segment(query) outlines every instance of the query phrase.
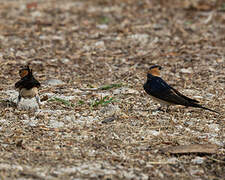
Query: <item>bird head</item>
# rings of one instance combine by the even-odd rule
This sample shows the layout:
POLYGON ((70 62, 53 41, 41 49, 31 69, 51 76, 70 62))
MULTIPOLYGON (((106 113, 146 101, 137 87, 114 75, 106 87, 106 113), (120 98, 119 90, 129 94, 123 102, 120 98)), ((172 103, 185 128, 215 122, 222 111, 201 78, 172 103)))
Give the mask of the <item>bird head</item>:
POLYGON ((32 70, 28 67, 30 66, 25 66, 27 67, 22 68, 19 72, 20 77, 22 78, 26 76, 31 73, 32 73, 32 70))
POLYGON ((162 67, 158 65, 154 65, 150 67, 148 71, 148 74, 150 74, 154 76, 160 76, 160 71, 162 68, 162 67))

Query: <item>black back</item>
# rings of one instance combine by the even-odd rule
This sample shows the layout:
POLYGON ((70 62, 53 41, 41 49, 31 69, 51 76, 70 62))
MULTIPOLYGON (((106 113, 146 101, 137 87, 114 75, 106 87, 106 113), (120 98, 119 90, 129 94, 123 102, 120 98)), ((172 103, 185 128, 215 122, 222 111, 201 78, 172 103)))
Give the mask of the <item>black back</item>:
POLYGON ((145 92, 152 96, 167 102, 174 104, 188 106, 191 104, 189 103, 198 103, 198 101, 187 97, 183 95, 178 91, 169 85, 162 79, 159 77, 148 74, 148 78, 146 83, 143 85, 145 92))
POLYGON ((34 78, 32 74, 32 70, 29 69, 29 71, 28 75, 22 78, 20 78, 22 79, 18 81, 15 85, 16 88, 21 88, 19 89, 23 88, 28 89, 28 90, 33 88, 34 87, 40 88, 38 87, 40 87, 40 83, 34 78))

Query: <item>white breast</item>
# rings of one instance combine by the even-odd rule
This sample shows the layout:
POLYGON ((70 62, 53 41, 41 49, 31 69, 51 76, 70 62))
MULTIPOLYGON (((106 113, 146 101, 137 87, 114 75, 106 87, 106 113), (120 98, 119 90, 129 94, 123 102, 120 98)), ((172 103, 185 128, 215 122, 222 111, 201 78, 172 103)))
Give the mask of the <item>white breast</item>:
POLYGON ((21 97, 26 98, 32 98, 36 96, 37 94, 38 96, 38 88, 36 87, 33 88, 28 90, 24 88, 21 89, 19 93, 21 97))
POLYGON ((174 104, 160 99, 150 95, 152 99, 158 102, 162 105, 174 105, 174 104))

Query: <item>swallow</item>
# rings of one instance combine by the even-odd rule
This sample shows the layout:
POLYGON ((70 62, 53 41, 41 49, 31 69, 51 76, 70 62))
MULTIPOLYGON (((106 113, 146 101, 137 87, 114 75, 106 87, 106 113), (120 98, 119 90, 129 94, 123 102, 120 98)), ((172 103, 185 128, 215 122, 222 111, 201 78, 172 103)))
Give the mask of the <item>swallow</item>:
POLYGON ((20 78, 21 78, 17 83, 16 81, 15 87, 19 92, 18 99, 16 104, 18 105, 21 100, 21 98, 31 98, 35 97, 36 100, 39 106, 40 106, 40 99, 38 93, 38 88, 40 87, 40 83, 34 77, 32 73, 32 69, 29 68, 29 66, 27 66, 23 68, 19 71, 20 78))
POLYGON ((26 76, 27 76, 30 70, 29 66, 27 66, 23 67, 23 68, 19 70, 19 74, 21 79, 26 76))
POLYGON ((161 110, 162 106, 167 106, 167 112, 168 110, 170 105, 182 105, 186 107, 191 107, 200 108, 220 114, 216 111, 202 106, 202 105, 199 104, 199 101, 190 98, 180 93, 180 92, 169 85, 161 78, 159 77, 160 75, 160 71, 162 68, 163 67, 156 65, 154 65, 150 67, 148 72, 147 75, 147 80, 143 86, 144 89, 146 93, 150 95, 152 98, 153 99, 159 102, 161 106, 160 107, 158 110, 161 110))

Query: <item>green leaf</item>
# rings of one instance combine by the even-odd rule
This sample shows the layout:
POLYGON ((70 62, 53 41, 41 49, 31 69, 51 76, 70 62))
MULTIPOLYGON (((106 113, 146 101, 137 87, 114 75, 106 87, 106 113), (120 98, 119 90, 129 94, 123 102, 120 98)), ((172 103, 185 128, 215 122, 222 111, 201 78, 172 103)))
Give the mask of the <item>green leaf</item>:
POLYGON ((79 100, 78 103, 79 105, 83 105, 85 102, 81 100, 79 100))
POLYGON ((91 103, 91 107, 97 107, 99 105, 105 105, 111 103, 115 101, 112 97, 110 98, 107 96, 104 97, 99 100, 95 100, 95 101, 91 103))
POLYGON ((108 24, 109 22, 109 18, 105 16, 103 16, 99 18, 99 23, 102 24, 108 24))
POLYGON ((56 101, 61 103, 67 106, 75 107, 74 106, 74 104, 70 103, 70 101, 60 98, 56 97, 54 97, 48 100, 49 102, 56 101))
POLYGON ((108 84, 110 85, 105 85, 99 88, 101 90, 108 90, 109 89, 117 87, 116 88, 122 87, 122 84, 108 84))

